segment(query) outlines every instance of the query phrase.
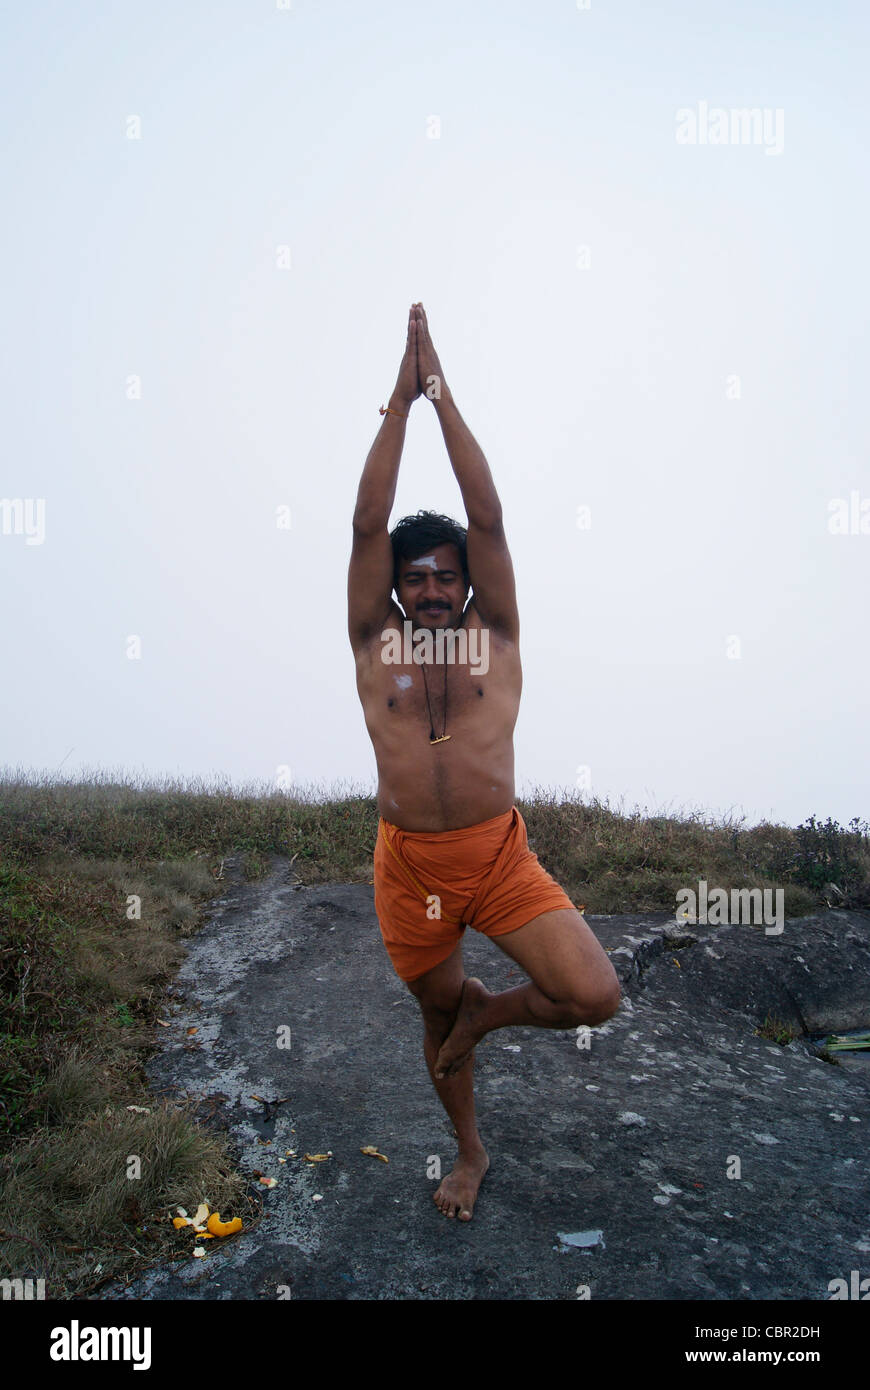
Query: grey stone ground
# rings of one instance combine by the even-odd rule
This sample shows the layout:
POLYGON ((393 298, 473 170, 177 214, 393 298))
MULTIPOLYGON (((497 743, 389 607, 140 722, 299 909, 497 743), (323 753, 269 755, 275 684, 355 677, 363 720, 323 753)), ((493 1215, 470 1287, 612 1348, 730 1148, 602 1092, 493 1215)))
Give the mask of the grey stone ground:
MULTIPOLYGON (((593 1299, 828 1299, 831 1279, 870 1272, 869 1069, 859 1057, 835 1067, 817 1058, 803 1039, 783 1048, 753 1034, 768 1013, 809 1033, 870 1026, 870 913, 839 911, 787 922, 782 936, 767 936, 762 926, 686 927, 666 913, 586 918, 613 959, 624 988, 620 1011, 579 1049, 576 1033, 514 1028, 490 1034, 477 1050, 476 1088, 480 1128, 492 1161, 470 1224, 444 1218, 431 1202, 433 1158, 448 1172, 456 1147, 423 1063, 418 1006, 393 972, 381 942, 370 885, 299 888, 287 860, 275 858, 268 877, 248 885, 232 860, 226 891, 191 944, 150 1071, 156 1091, 216 1099, 246 1174, 256 1169, 279 1180, 271 1192, 254 1183, 265 1208, 261 1223, 223 1245, 207 1242, 207 1257, 156 1268, 129 1286, 102 1289, 101 1299, 274 1299, 281 1284, 297 1299, 575 1299, 586 1284, 593 1299), (286 1149, 334 1154, 313 1168, 285 1155, 286 1149), (289 1099, 268 1121, 252 1095, 289 1099), (559 1234, 591 1233, 592 1247, 563 1246, 559 1234), (372 1143, 390 1158, 387 1165, 359 1151, 372 1143), (290 1050, 275 1045, 282 1025, 291 1029, 290 1050), (726 1176, 732 1155, 740 1160, 741 1178, 726 1176)), ((466 931, 465 968, 495 990, 526 978, 493 943, 466 931)))

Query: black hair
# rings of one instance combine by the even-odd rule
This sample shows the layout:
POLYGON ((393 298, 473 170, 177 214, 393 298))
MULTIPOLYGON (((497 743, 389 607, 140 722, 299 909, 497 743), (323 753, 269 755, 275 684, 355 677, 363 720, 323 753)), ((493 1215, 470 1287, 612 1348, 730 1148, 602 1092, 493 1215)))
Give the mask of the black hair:
POLYGON ((393 586, 397 593, 402 562, 408 560, 414 560, 438 546, 449 543, 455 545, 459 551, 464 585, 467 592, 470 587, 470 577, 467 561, 467 530, 451 518, 434 512, 421 510, 414 516, 406 516, 399 521, 390 533, 394 562, 393 586))

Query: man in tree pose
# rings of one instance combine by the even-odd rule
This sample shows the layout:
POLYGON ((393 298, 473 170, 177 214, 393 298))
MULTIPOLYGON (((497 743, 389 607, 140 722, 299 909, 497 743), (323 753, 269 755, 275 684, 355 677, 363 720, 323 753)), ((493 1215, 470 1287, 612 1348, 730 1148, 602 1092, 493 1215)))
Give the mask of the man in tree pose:
POLYGON ((421 1004, 425 1059, 439 1098, 453 1123, 458 1143, 457 1163, 433 1196, 443 1214, 469 1221, 489 1161, 476 1126, 473 1090, 473 1047, 491 1030, 513 1025, 563 1029, 600 1024, 616 1013, 621 993, 613 965, 578 910, 529 849, 525 824, 515 804, 513 737, 522 683, 514 576, 498 497, 486 459, 458 411, 433 346, 422 304, 411 306, 406 346, 394 391, 363 470, 353 520, 353 544, 349 570, 349 635, 355 658, 358 691, 377 760, 379 828, 374 860, 376 913, 394 969, 421 1004), (420 512, 388 530, 410 405, 424 392, 433 402, 467 513, 467 530, 444 516, 420 512), (467 925, 487 935, 525 971, 531 982, 493 995, 478 978, 464 976, 460 939, 467 925))

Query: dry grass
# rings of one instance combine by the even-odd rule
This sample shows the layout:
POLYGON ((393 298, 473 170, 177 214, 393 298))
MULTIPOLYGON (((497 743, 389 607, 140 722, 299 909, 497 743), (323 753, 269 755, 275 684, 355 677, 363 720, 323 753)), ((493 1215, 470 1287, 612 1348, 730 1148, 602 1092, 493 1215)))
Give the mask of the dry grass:
POLYGON ((244 1195, 245 1180, 234 1169, 221 1141, 194 1123, 184 1110, 151 1100, 148 1114, 136 1114, 105 1102, 94 1057, 70 1057, 50 1073, 44 1096, 46 1122, 4 1159, 0 1197, 0 1229, 3 1233, 2 1269, 5 1277, 45 1277, 47 1298, 82 1297, 110 1278, 128 1277, 157 1259, 190 1254, 192 1236, 175 1232, 170 1219, 179 1205, 192 1213, 203 1199, 224 1217, 238 1212, 249 1226, 254 1212, 244 1195))
POLYGON ((236 788, 224 781, 180 783, 172 779, 141 785, 100 772, 88 781, 56 782, 8 773, 0 779, 0 851, 26 863, 51 855, 120 860, 126 871, 161 861, 174 861, 179 891, 186 892, 183 866, 197 859, 211 862, 230 852, 247 851, 254 857, 275 854, 297 855, 296 869, 310 883, 325 877, 348 882, 370 875, 370 854, 378 825, 374 798, 338 785, 329 789, 303 788, 291 795, 266 786, 236 788))
MULTIPOLYGON (((35 840, 29 863, 3 843, 0 871, 0 1273, 4 1277, 45 1277, 47 1297, 80 1297, 110 1278, 124 1276, 191 1243, 171 1227, 170 1210, 180 1204, 193 1211, 201 1198, 226 1215, 238 1211, 250 1225, 252 1209, 223 1141, 204 1130, 185 1109, 154 1101, 145 1079, 144 1062, 153 1044, 154 1020, 198 917, 197 907, 221 890, 205 860, 126 865, 120 857, 83 857, 64 824, 49 827, 41 853, 35 840), (142 1173, 131 1178, 131 1155, 139 1158, 142 1173)), ((8 828, 9 804, 3 800, 4 828, 8 828)))
MULTIPOLYGON (((819 894, 798 881, 790 882, 776 870, 796 845, 794 832, 787 827, 763 824, 748 830, 727 816, 716 820, 697 810, 680 816, 651 816, 614 810, 604 801, 565 797, 559 800, 539 789, 531 799, 517 802, 528 827, 529 841, 543 864, 572 897, 593 914, 674 910, 677 891, 705 880, 709 887, 783 889, 786 916, 796 916, 815 911, 821 904, 819 894)), ((866 852, 865 883, 870 884, 870 854, 866 852)))

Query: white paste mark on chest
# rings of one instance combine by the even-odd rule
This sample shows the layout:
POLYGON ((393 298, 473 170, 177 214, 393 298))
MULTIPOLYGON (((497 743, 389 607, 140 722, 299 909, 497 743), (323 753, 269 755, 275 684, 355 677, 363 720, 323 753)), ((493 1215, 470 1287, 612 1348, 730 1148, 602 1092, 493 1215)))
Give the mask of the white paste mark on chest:
POLYGON ((394 675, 394 680, 400 689, 406 689, 412 685, 412 677, 408 675, 394 675))

